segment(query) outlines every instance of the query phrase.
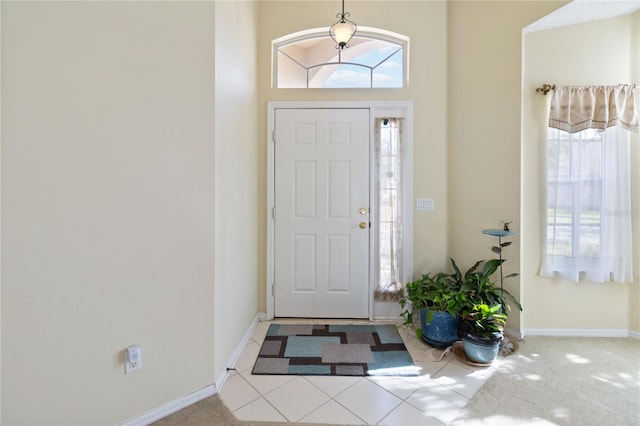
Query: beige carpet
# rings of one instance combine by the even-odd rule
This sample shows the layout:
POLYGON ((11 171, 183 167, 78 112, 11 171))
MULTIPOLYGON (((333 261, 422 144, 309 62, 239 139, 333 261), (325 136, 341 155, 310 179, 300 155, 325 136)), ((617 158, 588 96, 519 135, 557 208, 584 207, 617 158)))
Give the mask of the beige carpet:
POLYGON ((640 340, 634 339, 602 338, 529 337, 522 341, 518 352, 504 359, 504 363, 491 377, 468 404, 462 416, 452 423, 456 426, 497 425, 525 425, 628 426, 640 425, 640 340))
MULTIPOLYGON (((510 425, 640 426, 640 340, 609 338, 575 338, 529 337, 521 342, 517 353, 505 358, 501 366, 471 400, 460 417, 453 422, 454 426, 510 425)), ((157 422, 156 426, 237 425, 284 425, 288 423, 247 422, 237 421, 217 396, 213 396, 180 411, 157 422)))
MULTIPOLYGON (((237 420, 221 400, 218 395, 214 395, 154 423, 153 426, 193 426, 216 425, 237 425, 250 426, 254 425, 267 426, 275 426, 290 425, 294 423, 263 422, 243 421, 237 420)), ((304 423, 295 423, 297 425, 318 426, 304 423)))

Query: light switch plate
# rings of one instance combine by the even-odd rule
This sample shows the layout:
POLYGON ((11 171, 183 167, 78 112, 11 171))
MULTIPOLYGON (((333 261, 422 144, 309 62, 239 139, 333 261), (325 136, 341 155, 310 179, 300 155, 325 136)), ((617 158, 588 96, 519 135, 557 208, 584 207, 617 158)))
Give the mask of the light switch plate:
POLYGON ((432 198, 420 198, 416 199, 416 210, 419 211, 433 211, 434 209, 434 199, 432 198))

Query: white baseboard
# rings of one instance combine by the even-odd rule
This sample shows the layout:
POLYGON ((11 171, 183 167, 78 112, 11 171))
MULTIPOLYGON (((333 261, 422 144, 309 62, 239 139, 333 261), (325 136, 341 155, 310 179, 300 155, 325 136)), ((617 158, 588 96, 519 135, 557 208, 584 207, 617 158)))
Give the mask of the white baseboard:
POLYGON ((556 329, 534 328, 527 328, 522 331, 522 336, 548 336, 571 337, 630 337, 632 332, 625 329, 556 329))
POLYGON ((260 320, 261 313, 256 313, 252 321, 243 335, 240 341, 226 363, 223 371, 218 374, 215 384, 216 390, 220 391, 229 376, 229 370, 234 368, 236 363, 249 340, 256 326, 260 320))
POLYGON ((640 332, 638 331, 631 331, 630 329, 629 333, 628 331, 629 337, 636 339, 640 339, 640 332))
POLYGON ((257 313, 248 327, 236 348, 232 353, 227 363, 225 368, 217 377, 215 383, 204 388, 148 412, 132 418, 120 423, 120 426, 146 426, 171 414, 207 398, 219 392, 222 388, 229 375, 229 368, 233 368, 250 338, 258 322, 266 319, 266 314, 262 313, 257 313))
POLYGON ((179 399, 152 410, 148 412, 127 420, 119 424, 122 426, 146 426, 193 404, 209 397, 217 393, 215 385, 210 385, 202 389, 179 399))

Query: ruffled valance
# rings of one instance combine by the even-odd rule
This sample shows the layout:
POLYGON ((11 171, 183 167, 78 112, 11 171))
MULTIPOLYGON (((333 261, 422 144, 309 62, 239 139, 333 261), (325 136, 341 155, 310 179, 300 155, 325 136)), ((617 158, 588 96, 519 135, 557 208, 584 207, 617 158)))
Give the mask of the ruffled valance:
POLYGON ((609 127, 618 126, 633 132, 639 132, 639 103, 638 88, 634 85, 616 85, 614 86, 557 86, 552 93, 549 117, 549 127, 556 128, 571 133, 575 133, 589 128, 603 130, 609 127))

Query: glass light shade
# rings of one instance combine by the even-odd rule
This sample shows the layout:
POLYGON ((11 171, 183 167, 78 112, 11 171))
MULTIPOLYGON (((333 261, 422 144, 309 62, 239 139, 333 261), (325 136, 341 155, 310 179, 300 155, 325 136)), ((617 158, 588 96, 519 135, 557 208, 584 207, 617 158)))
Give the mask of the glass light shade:
POLYGON ((340 48, 344 48, 355 34, 357 27, 354 23, 347 20, 344 20, 333 25, 330 29, 330 34, 333 40, 337 43, 340 48))

